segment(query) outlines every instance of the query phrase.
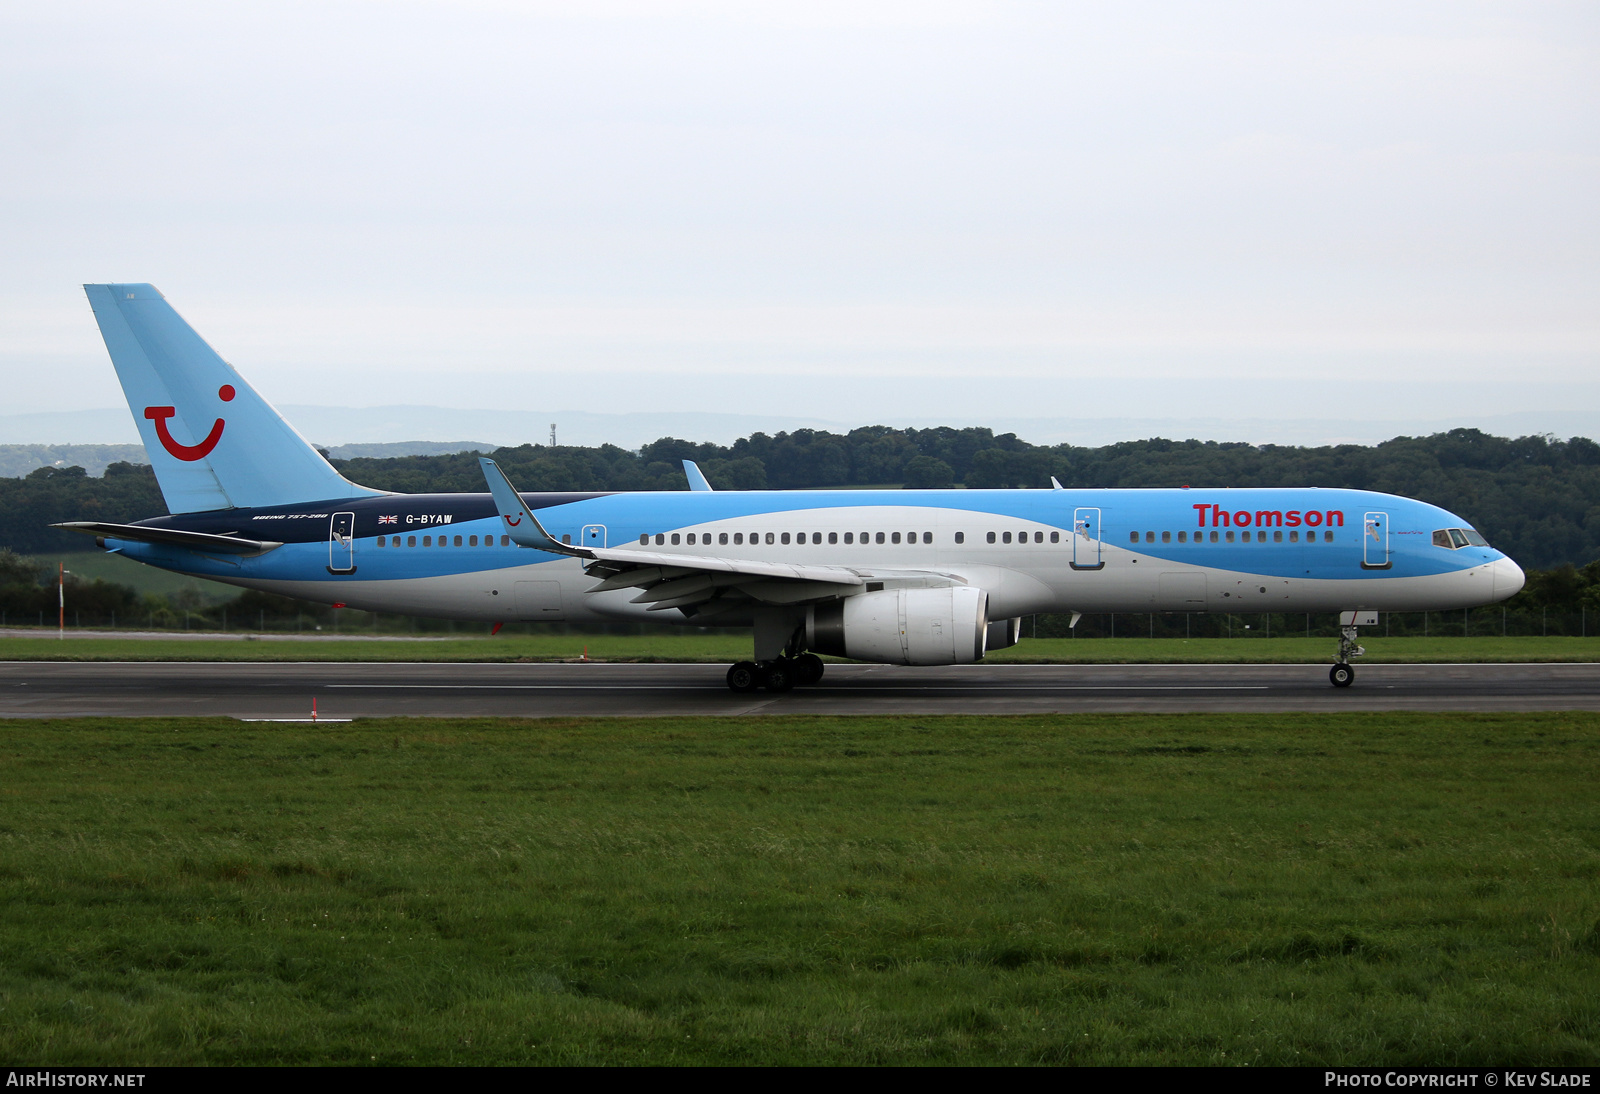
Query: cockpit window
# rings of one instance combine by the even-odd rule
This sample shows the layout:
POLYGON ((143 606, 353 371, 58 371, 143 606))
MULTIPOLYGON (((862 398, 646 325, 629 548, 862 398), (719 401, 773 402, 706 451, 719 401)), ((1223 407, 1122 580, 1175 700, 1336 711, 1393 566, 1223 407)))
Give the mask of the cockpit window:
POLYGON ((1447 549, 1454 550, 1469 546, 1489 547, 1485 538, 1474 529, 1436 529, 1432 534, 1433 545, 1447 549))

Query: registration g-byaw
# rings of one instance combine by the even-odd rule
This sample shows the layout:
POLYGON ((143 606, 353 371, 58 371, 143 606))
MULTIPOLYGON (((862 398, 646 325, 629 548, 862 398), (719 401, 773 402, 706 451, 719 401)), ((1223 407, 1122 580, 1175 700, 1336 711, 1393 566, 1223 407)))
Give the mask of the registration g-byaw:
POLYGON ((147 284, 106 284, 85 288, 171 514, 126 525, 79 521, 58 526, 93 534, 104 548, 161 568, 299 598, 367 610, 486 621, 642 622, 751 627, 753 658, 729 669, 730 688, 783 690, 821 678, 823 654, 908 666, 970 663, 1020 640, 1020 617, 1039 612, 1340 612, 1342 629, 1331 682, 1349 686, 1359 626, 1375 624, 1378 612, 1459 609, 1500 601, 1522 588, 1523 572, 1460 518, 1427 503, 1379 493, 1317 489, 1046 490, 840 491, 714 491, 692 463, 687 492, 519 493, 492 460, 482 459, 488 493, 409 496, 362 487, 343 478, 147 284))

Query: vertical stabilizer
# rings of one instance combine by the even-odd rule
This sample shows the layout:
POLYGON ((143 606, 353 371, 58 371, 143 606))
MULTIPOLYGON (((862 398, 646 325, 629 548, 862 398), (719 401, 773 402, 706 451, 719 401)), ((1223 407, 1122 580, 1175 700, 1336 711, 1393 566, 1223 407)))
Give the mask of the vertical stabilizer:
POLYGON ((146 284, 109 284, 84 286, 170 512, 176 513, 288 504, 382 493, 348 482, 180 317, 153 286, 146 284))

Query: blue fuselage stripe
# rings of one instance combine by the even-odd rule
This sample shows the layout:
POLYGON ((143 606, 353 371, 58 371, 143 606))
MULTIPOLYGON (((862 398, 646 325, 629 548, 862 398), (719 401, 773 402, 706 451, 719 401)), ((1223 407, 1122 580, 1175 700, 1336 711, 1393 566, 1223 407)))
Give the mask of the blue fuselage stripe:
MULTIPOLYGON (((1099 522, 1093 539, 1152 559, 1244 573, 1328 579, 1406 577, 1451 573, 1503 557, 1489 547, 1447 551, 1432 544, 1435 529, 1467 526, 1459 517, 1420 501, 1361 491, 1305 489, 1188 490, 663 492, 523 495, 550 534, 582 544, 587 529, 598 528, 606 547, 638 545, 640 536, 686 537, 685 530, 714 525, 764 537, 759 551, 747 546, 745 554, 771 559, 782 545, 766 546, 764 535, 838 534, 826 554, 839 564, 913 565, 912 547, 842 542, 843 535, 936 533, 947 552, 962 533, 962 562, 1027 569, 1019 544, 1004 552, 1009 536, 1060 533, 1060 542, 1040 549, 1066 550, 1076 525, 1099 522), (1352 567, 1352 557, 1370 557, 1375 546, 1393 565, 1386 570, 1352 567), (1382 545, 1362 542, 1377 535, 1367 516, 1375 512, 1385 521, 1382 545)), ((120 543, 129 556, 160 566, 228 578, 361 581, 431 577, 502 569, 557 558, 500 543, 505 528, 487 493, 366 497, 256 510, 232 510, 159 518, 144 524, 275 541, 286 545, 257 558, 209 558, 183 549, 120 543), (341 513, 353 514, 354 540, 362 564, 349 576, 327 572, 330 524, 341 513)), ((665 550, 738 557, 739 547, 721 542, 694 547, 666 543, 665 550)), ((816 562, 816 545, 806 555, 816 562)))

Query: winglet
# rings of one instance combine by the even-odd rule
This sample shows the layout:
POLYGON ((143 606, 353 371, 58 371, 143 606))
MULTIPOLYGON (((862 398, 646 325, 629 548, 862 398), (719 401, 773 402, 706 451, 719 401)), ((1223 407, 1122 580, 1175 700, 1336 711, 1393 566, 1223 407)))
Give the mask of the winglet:
POLYGON ((713 488, 693 460, 684 459, 682 463, 691 491, 697 491, 712 492, 713 488))
POLYGON ((1057 491, 1063 490, 1064 488, 1054 475, 1049 477, 1052 484, 1052 488, 1057 491))
POLYGON ((536 519, 495 461, 481 456, 479 460, 490 492, 502 517, 505 532, 519 545, 551 553, 581 557, 593 557, 586 550, 559 542, 549 535, 536 519))

